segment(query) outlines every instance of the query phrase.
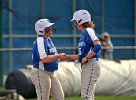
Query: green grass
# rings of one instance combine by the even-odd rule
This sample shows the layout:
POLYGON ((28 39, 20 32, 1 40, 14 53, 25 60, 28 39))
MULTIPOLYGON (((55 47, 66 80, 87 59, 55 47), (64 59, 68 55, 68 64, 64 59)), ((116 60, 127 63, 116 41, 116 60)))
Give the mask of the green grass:
MULTIPOLYGON (((66 97, 65 100, 81 100, 81 98, 79 97, 66 97)), ((51 99, 49 100, 54 100, 52 99, 51 99)))
POLYGON ((96 96, 96 100, 136 100, 136 97, 128 96, 96 96))
MULTIPOLYGON (((136 97, 130 96, 97 96, 96 95, 95 100, 136 100, 136 97)), ((75 96, 77 97, 66 97, 65 100, 81 100, 81 97, 77 96, 79 97, 75 96)), ((29 100, 38 100, 36 99, 26 99, 29 100)), ((54 100, 52 98, 49 100, 54 100)))
POLYGON ((0 91, 6 90, 5 89, 5 87, 0 87, 0 91))
MULTIPOLYGON (((136 100, 136 96, 97 96, 96 95, 95 100, 136 100)), ((65 100, 81 100, 81 97, 80 96, 77 96, 73 97, 66 97, 65 100)), ((4 87, 0 87, 0 91, 2 91, 6 89, 4 87)), ((35 98, 31 98, 33 99, 25 99, 28 100, 38 100, 35 98)), ((50 100, 53 100, 51 97, 50 100)))

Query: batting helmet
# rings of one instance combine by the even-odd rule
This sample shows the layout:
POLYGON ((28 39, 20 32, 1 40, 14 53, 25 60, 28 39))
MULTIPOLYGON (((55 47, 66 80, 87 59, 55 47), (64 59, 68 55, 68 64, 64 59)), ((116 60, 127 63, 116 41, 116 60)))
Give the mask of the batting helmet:
POLYGON ((44 35, 45 31, 45 28, 48 27, 52 26, 54 23, 52 23, 47 19, 42 19, 38 20, 35 24, 35 31, 36 31, 38 35, 44 35))
POLYGON ((76 21, 78 25, 80 25, 86 22, 91 22, 91 17, 90 13, 86 10, 80 10, 76 11, 73 15, 73 17, 71 21, 76 21))

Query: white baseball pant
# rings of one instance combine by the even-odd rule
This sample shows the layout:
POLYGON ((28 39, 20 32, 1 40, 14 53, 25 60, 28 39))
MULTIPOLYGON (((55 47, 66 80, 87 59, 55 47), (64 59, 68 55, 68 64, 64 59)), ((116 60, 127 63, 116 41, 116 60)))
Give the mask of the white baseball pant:
POLYGON ((82 65, 81 81, 81 94, 82 100, 94 100, 94 96, 96 84, 96 82, 98 79, 100 75, 100 69, 98 61, 94 58, 90 59, 89 58, 87 63, 82 65))
POLYGON ((55 76, 53 72, 49 72, 45 71, 42 69, 33 68, 31 72, 31 79, 33 83, 35 86, 36 91, 38 100, 49 100, 50 93, 51 95, 54 99, 55 100, 64 100, 64 93, 61 85, 59 81, 55 76))

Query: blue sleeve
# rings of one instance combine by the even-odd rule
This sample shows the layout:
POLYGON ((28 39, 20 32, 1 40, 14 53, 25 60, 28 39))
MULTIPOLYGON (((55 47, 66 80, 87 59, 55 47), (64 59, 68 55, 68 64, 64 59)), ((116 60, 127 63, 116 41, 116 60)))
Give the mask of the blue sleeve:
POLYGON ((98 53, 100 51, 101 47, 101 45, 94 45, 93 49, 92 50, 96 53, 98 53))

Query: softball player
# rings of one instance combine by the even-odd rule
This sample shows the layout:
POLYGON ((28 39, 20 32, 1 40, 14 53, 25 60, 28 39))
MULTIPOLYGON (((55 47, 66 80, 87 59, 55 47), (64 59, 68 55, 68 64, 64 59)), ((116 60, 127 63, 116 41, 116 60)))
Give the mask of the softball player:
POLYGON ((53 96, 54 100, 64 100, 64 94, 60 83, 54 74, 54 73, 58 68, 58 59, 62 59, 60 60, 66 59, 66 55, 64 53, 60 54, 58 54, 56 49, 50 37, 52 33, 52 25, 55 23, 51 23, 48 19, 39 19, 35 24, 35 31, 37 32, 37 36, 38 36, 34 43, 32 53, 33 64, 33 68, 31 72, 31 79, 33 83, 35 86, 36 91, 38 99, 39 100, 49 100, 50 93, 53 96))
POLYGON ((96 82, 100 75, 100 68, 98 63, 101 47, 101 45, 97 37, 93 28, 94 28, 94 24, 91 21, 91 16, 89 12, 85 10, 79 10, 75 12, 73 16, 73 19, 71 20, 75 26, 78 30, 82 31, 82 37, 80 39, 78 47, 78 55, 69 55, 66 57, 70 60, 78 60, 81 64, 82 69, 81 78, 81 94, 82 100, 94 100, 94 96, 96 84, 96 82))

